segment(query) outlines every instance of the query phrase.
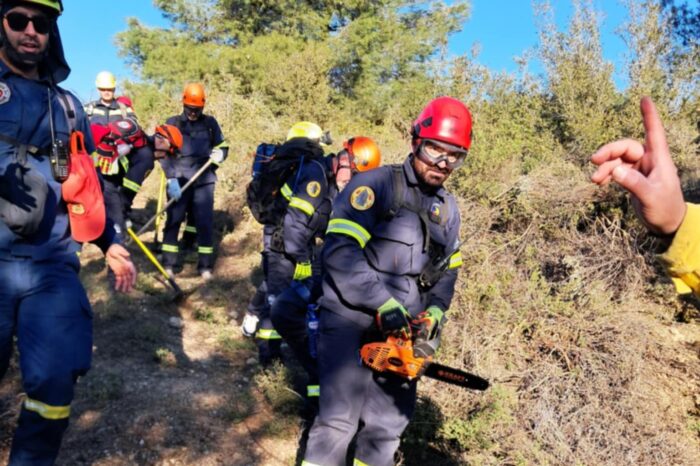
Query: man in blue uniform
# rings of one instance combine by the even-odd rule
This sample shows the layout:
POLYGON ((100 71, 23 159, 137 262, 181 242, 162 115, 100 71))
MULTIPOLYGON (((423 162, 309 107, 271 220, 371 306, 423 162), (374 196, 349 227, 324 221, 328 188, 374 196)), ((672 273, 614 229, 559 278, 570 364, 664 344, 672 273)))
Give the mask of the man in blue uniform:
POLYGON ((217 179, 215 171, 217 166, 224 161, 228 153, 228 144, 224 138, 217 120, 212 116, 203 114, 206 99, 204 87, 199 82, 186 85, 183 95, 183 113, 168 119, 166 123, 175 126, 181 131, 183 138, 183 146, 179 157, 162 159, 161 164, 167 178, 167 192, 169 197, 179 200, 168 209, 162 246, 163 256, 163 264, 170 273, 177 263, 179 250, 178 237, 180 225, 190 211, 194 216, 194 222, 197 232, 198 255, 198 271, 204 280, 210 280, 214 263, 213 232, 213 215, 215 183, 217 179), (210 159, 213 163, 204 171, 186 192, 180 190, 210 159))
MULTIPOLYGON (((320 329, 318 366, 320 378, 320 409, 309 435, 304 464, 329 466, 344 465, 350 442, 356 437, 355 465, 392 466, 400 438, 414 411, 416 396, 416 382, 373 371, 358 364, 358 352, 364 342, 382 340, 391 335, 412 339, 412 324, 421 328, 419 334, 437 338, 444 314, 450 305, 461 257, 458 250, 460 217, 455 199, 442 187, 445 180, 464 160, 471 143, 471 116, 466 106, 456 99, 442 97, 429 102, 412 127, 412 152, 402 165, 382 167, 356 176, 335 201, 323 251, 323 295, 320 299, 320 329), (418 277, 431 261, 449 257, 449 267, 441 277, 429 286, 420 285, 418 277)), ((435 348, 438 341, 432 341, 430 347, 435 348)))
MULTIPOLYGON (((77 255, 81 245, 72 238, 80 236, 78 218, 93 206, 67 204, 66 174, 55 161, 62 159, 61 145, 67 145, 70 132, 75 129, 84 133, 88 151, 93 149, 86 117, 77 99, 56 85, 70 74, 64 57, 56 20, 63 8, 59 0, 2 0, 0 4, 2 44, 0 48, 0 284, 0 379, 7 371, 16 335, 23 386, 26 393, 10 452, 10 465, 48 465, 54 462, 69 418, 74 384, 90 367, 92 343, 92 310, 78 276, 80 266, 77 255)), ((115 274, 117 289, 128 292, 134 286, 136 273, 127 251, 117 243, 113 225, 107 219, 106 226, 102 209, 102 224, 92 239, 106 254, 108 264, 115 274)), ((82 171, 94 179, 93 188, 100 186, 94 171, 82 171)))
MULTIPOLYGON (((306 394, 308 400, 317 399, 319 393, 318 374, 316 363, 316 336, 307 332, 307 317, 315 322, 315 303, 321 293, 320 268, 320 254, 313 250, 313 277, 303 281, 293 281, 291 286, 276 297, 270 311, 270 316, 274 328, 287 343, 308 375, 306 394)), ((382 161, 379 148, 373 140, 359 135, 344 142, 344 149, 337 154, 328 156, 323 160, 327 175, 327 191, 322 194, 325 202, 332 203, 338 192, 344 188, 355 173, 367 171, 378 167, 382 161)), ((325 234, 328 222, 327 214, 322 220, 316 223, 316 229, 311 236, 322 239, 325 234)), ((315 415, 315 402, 311 401, 308 406, 310 415, 315 415)), ((327 208, 317 209, 317 212, 327 212, 327 208)), ((298 190, 300 196, 304 195, 304 190, 298 190)), ((312 243, 310 247, 316 246, 312 243)))
MULTIPOLYGON (((124 140, 119 146, 121 153, 120 163, 114 165, 114 173, 105 173, 105 200, 109 207, 108 215, 112 216, 119 230, 123 230, 125 223, 131 212, 133 201, 144 181, 154 167, 154 155, 151 147, 145 144, 143 138, 135 138, 130 141, 124 140)), ((106 70, 97 74, 95 83, 101 98, 84 106, 91 125, 116 128, 115 124, 124 121, 128 122, 129 126, 135 126, 139 133, 143 133, 139 126, 137 117, 132 107, 130 99, 124 97, 116 98, 115 92, 116 86, 116 79, 114 75, 106 70)))

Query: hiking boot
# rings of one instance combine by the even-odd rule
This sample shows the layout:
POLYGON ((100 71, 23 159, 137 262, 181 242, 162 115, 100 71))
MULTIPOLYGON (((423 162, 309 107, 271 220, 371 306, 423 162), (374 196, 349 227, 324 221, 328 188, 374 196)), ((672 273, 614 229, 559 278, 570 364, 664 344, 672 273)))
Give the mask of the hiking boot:
POLYGON ((253 337, 257 330, 259 322, 259 318, 255 315, 247 312, 245 316, 241 325, 241 329, 244 336, 249 337, 253 337))

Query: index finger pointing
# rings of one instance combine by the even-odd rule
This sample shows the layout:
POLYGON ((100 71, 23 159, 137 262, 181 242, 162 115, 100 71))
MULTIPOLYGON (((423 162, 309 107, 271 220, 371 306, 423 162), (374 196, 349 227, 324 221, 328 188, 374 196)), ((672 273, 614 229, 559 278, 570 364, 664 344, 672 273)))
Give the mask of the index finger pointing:
POLYGON ((646 148, 652 153, 653 157, 657 157, 663 153, 667 153, 667 144, 664 127, 657 110, 651 98, 647 97, 643 97, 640 104, 646 136, 646 148))

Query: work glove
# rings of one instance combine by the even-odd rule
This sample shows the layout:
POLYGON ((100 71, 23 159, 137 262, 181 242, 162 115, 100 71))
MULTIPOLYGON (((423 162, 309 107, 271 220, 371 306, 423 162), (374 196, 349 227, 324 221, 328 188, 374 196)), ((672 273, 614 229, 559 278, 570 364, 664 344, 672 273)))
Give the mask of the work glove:
POLYGON ((422 312, 412 320, 411 325, 415 336, 414 351, 414 356, 419 357, 428 357, 433 355, 439 346, 440 342, 439 337, 441 326, 444 316, 444 311, 436 306, 430 306, 427 310, 422 312))
POLYGON ((222 163, 225 159, 226 155, 225 151, 220 148, 215 148, 210 152, 210 157, 214 163, 218 165, 222 163))
POLYGON ((119 156, 113 145, 108 142, 103 141, 97 146, 96 151, 97 157, 96 166, 100 173, 104 175, 114 175, 118 173, 119 169, 118 163, 116 163, 119 156))
POLYGON ((176 178, 171 178, 167 180, 166 186, 166 190, 169 197, 176 200, 180 199, 182 195, 182 191, 179 182, 176 178))
POLYGON ((377 311, 377 325, 385 338, 391 335, 398 336, 405 339, 410 339, 411 335, 410 315, 403 305, 393 298, 391 298, 381 306, 377 311))
POLYGON ((120 157, 128 155, 131 152, 132 148, 132 144, 123 143, 116 146, 117 152, 120 157))
POLYGON ((306 261, 307 262, 298 262, 295 267, 293 278, 293 280, 302 281, 307 279, 312 276, 312 268, 310 262, 306 261))

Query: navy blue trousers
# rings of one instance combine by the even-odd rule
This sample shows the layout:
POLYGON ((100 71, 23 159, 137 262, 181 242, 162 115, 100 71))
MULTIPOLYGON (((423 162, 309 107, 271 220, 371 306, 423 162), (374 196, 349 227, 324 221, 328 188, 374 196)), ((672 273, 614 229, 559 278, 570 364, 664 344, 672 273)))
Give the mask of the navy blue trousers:
POLYGON ((320 378, 320 399, 319 412, 310 431, 304 460, 313 464, 327 466, 344 466, 349 445, 356 434, 355 459, 372 466, 394 466, 394 454, 400 444, 400 437, 414 412, 416 399, 416 382, 410 382, 394 377, 382 377, 360 363, 359 350, 365 339, 366 329, 354 322, 321 307, 320 312, 320 334, 318 354, 318 366, 320 378), (364 423, 360 430, 360 422, 364 423))
POLYGON ((92 310, 78 276, 79 264, 77 257, 67 257, 64 261, 38 263, 25 258, 0 259, 0 370, 0 380, 7 370, 13 347, 13 336, 16 336, 23 387, 26 394, 13 440, 10 457, 10 465, 52 465, 58 453, 63 434, 68 425, 71 403, 74 396, 74 385, 78 377, 85 374, 90 367, 92 346, 92 310))
MULTIPOLYGON (((182 198, 168 208, 166 221, 164 229, 162 250, 163 254, 163 266, 172 267, 177 264, 179 251, 178 235, 181 226, 189 210, 193 211, 196 230, 199 257, 198 264, 198 271, 211 270, 214 264, 213 237, 213 212, 215 183, 192 186, 182 193, 182 198)), ((188 180, 180 179, 181 187, 188 180)))

